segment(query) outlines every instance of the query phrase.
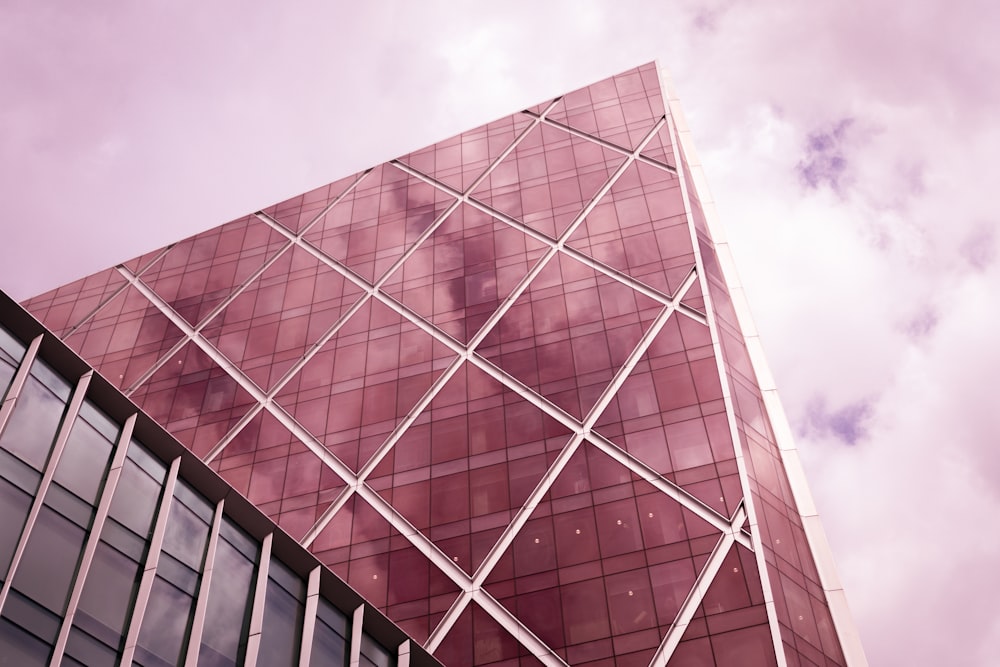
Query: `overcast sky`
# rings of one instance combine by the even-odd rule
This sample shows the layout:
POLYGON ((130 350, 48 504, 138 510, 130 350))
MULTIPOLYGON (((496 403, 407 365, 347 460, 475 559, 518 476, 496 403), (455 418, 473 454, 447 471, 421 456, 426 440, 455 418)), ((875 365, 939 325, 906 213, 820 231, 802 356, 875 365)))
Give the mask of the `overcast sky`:
POLYGON ((985 1, 945 2, 616 2, 488 3, 386 3, 316 3, 293 12, 274 2, 49 3, 6 0, 0 8, 0 287, 19 300, 519 109, 654 59, 671 70, 794 430, 871 664, 996 666, 1000 649, 1000 402, 994 383, 1000 374, 1000 274, 997 205, 1000 151, 1000 10, 985 1))

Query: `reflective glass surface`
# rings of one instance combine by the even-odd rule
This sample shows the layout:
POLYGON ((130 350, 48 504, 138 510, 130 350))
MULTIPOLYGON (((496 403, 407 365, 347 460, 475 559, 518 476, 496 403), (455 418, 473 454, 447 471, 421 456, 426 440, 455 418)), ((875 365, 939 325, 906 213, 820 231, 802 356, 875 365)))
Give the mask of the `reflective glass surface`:
MULTIPOLYGON (((680 614, 695 613, 670 664, 772 664, 775 653, 760 601, 761 577, 745 544, 761 549, 789 664, 843 665, 843 656, 715 248, 652 63, 601 81, 262 210, 32 300, 28 306, 67 335, 67 342, 242 494, 420 643, 431 637, 472 576, 536 639, 502 629, 491 611, 472 602, 444 634, 438 653, 455 664, 532 664, 531 652, 553 652, 569 664, 647 664, 680 614), (692 591, 696 579, 741 505, 756 521, 752 539, 744 532, 711 585, 692 591), (187 321, 196 331, 188 341, 170 319, 187 321), (122 281, 122 272, 139 278, 143 291, 122 281)), ((28 382, 0 443, 24 463, 3 472, 0 498, 15 520, 2 536, 0 558, 15 545, 26 498, 45 462, 69 390, 55 391, 38 371, 28 382)), ((95 558, 96 571, 117 558, 122 579, 109 588, 128 598, 143 562, 162 478, 135 456, 127 460, 95 558)), ((204 556, 209 515, 177 497, 150 607, 178 621, 163 637, 183 635, 204 556)), ((254 556, 223 537, 216 560, 228 562, 208 605, 233 617, 205 628, 203 664, 231 664, 242 656, 254 556)), ((85 527, 84 505, 99 491, 105 442, 97 417, 74 426, 71 439, 79 443, 56 476, 60 517, 85 527)), ((276 567, 268 584, 262 654, 282 665, 296 662, 304 596, 276 567)), ((104 615, 88 632, 116 648, 123 611, 99 610, 88 583, 77 620, 104 615)), ((336 656, 348 638, 317 621, 316 651, 336 656)), ((0 387, 14 375, 15 354, 0 357, 0 387)), ((181 654, 147 645, 168 662, 181 654)))

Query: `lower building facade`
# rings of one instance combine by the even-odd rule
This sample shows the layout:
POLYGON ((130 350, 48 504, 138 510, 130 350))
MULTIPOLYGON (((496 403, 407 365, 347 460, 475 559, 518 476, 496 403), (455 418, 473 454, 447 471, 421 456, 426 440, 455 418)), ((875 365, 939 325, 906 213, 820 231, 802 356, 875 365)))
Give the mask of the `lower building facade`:
POLYGON ((89 667, 125 665, 279 666, 322 665, 392 667, 441 665, 276 526, 6 296, 0 293, 0 490, 0 665, 15 667, 74 665, 89 667))
POLYGON ((445 665, 862 665, 866 664, 723 238, 682 115, 655 65, 648 64, 358 173, 27 301, 25 306, 103 376, 311 554, 445 665))

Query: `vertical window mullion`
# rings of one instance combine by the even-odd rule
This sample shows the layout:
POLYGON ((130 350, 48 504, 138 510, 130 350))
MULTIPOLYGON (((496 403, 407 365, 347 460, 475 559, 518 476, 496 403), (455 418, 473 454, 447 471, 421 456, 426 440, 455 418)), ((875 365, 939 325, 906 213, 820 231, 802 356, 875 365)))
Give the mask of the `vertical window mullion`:
POLYGON ((126 420, 118 439, 112 461, 85 547, 56 644, 54 653, 50 664, 54 666, 60 664, 79 603, 88 572, 96 551, 125 460, 137 415, 132 415, 126 420))
POLYGON ((30 373, 30 369, 38 351, 42 338, 42 334, 32 340, 12 380, 6 397, 0 407, 0 434, 1 436, 12 412, 16 401, 30 373))
POLYGON ((214 515, 197 596, 191 631, 189 637, 185 663, 186 667, 197 667, 202 637, 208 606, 210 588, 223 514, 224 500, 219 500, 214 515))
POLYGON ((149 599, 166 531, 167 522, 176 484, 181 457, 177 457, 172 462, 164 484, 160 503, 146 561, 134 607, 128 621, 128 629, 121 664, 128 665, 132 662, 146 605, 149 599))
POLYGON ((299 667, 309 667, 314 637, 319 598, 321 567, 317 566, 310 573, 308 581, 300 652, 299 667))
POLYGON ((271 556, 271 549, 273 533, 269 533, 263 540, 261 550, 255 588, 245 663, 244 667, 255 667, 257 662, 263 625, 264 611, 268 585, 268 573, 271 556))
POLYGON ((85 396, 93 372, 89 371, 79 379, 68 406, 64 413, 54 444, 22 532, 0 593, 0 612, 7 598, 19 564, 27 544, 33 527, 41 510, 45 495, 55 474, 56 468, 85 396))

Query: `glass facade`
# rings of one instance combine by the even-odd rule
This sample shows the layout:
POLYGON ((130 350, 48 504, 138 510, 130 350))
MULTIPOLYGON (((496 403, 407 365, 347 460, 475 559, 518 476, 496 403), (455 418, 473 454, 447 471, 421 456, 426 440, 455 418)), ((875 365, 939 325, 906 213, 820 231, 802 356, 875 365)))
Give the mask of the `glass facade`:
POLYGON ((439 664, 389 623, 289 538, 282 535, 282 557, 273 548, 275 526, 159 428, 144 418, 106 381, 65 363, 66 349, 50 334, 42 334, 37 347, 5 327, 26 328, 35 336, 42 328, 3 296, 3 311, 16 313, 0 325, 0 395, 5 396, 0 415, 0 554, 3 566, 0 593, 0 665, 160 666, 165 665, 286 665, 315 664, 347 666, 355 648, 362 663, 389 667, 439 664), (313 605, 306 604, 308 582, 314 582, 313 605), (51 353, 63 370, 45 360, 51 353), (114 418, 100 406, 110 404, 114 418), (357 615, 362 624, 347 623, 357 615))
MULTIPOLYGON (((439 660, 451 665, 864 665, 834 572, 816 566, 816 517, 800 514, 804 491, 787 444, 775 433, 772 388, 760 385, 727 261, 678 111, 651 63, 340 180, 25 302, 27 308, 204 463, 439 660)), ((264 665, 351 659, 380 666, 398 658, 365 634, 352 657, 353 617, 311 596, 307 581, 276 561, 261 575, 262 543, 246 537, 189 485, 124 456, 118 485, 144 501, 112 503, 99 539, 90 538, 105 468, 79 467, 80 479, 41 481, 75 498, 71 516, 50 489, 37 512, 31 501, 72 391, 39 370, 28 375, 7 430, 45 413, 28 441, 12 435, 7 447, 25 471, 2 490, 14 515, 63 541, 59 566, 72 569, 93 540, 93 563, 125 576, 117 585, 133 602, 106 611, 90 600, 99 630, 73 627, 68 637, 129 651, 140 664, 174 664, 197 645, 204 664, 235 664, 244 658, 254 626, 248 589, 264 597, 262 631, 252 649, 264 665), (143 625, 135 628, 120 619, 143 604, 143 625), (171 487, 166 519, 157 493, 171 487), (157 543, 154 572, 148 566, 150 539, 157 543), (313 635, 305 653, 300 627, 313 635)), ((117 430, 81 409, 64 451, 113 451, 117 430)), ((68 585, 52 580, 42 600, 21 592, 15 575, 11 600, 28 600, 60 625, 68 585)), ((16 529, 4 527, 1 557, 20 548, 16 529)), ((17 346, 0 358, 0 379, 14 373, 17 346)))

